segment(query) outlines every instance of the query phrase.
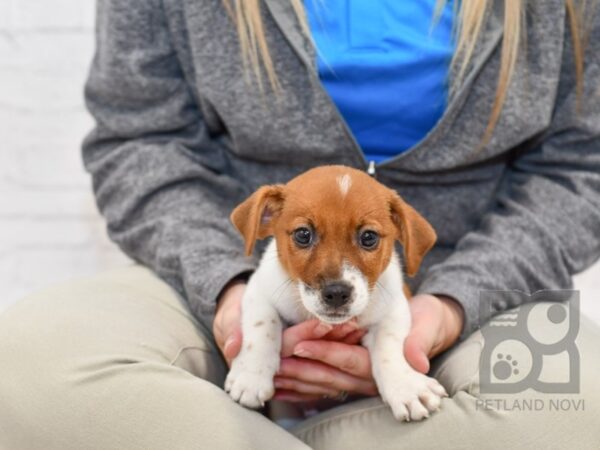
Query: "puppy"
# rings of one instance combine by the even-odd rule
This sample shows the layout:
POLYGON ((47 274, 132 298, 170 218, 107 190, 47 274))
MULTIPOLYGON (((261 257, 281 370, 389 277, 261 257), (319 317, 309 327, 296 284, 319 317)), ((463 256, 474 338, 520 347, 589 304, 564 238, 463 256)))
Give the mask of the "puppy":
POLYGON ((343 166, 323 166, 304 173, 286 184, 261 187, 233 211, 231 220, 244 238, 246 254, 252 254, 256 240, 275 236, 268 245, 257 269, 249 280, 242 301, 242 322, 243 344, 240 352, 233 362, 224 387, 234 400, 250 408, 260 407, 275 394, 273 378, 279 367, 282 330, 284 326, 315 318, 330 324, 340 324, 356 317, 359 326, 368 330, 361 343, 370 351, 373 374, 380 394, 398 420, 420 420, 439 408, 445 390, 437 381, 414 370, 404 358, 403 345, 411 324, 409 307, 405 293, 401 263, 394 249, 395 240, 399 240, 403 245, 405 271, 411 276, 417 272, 422 259, 434 244, 437 236, 429 223, 395 193, 361 171, 343 166))

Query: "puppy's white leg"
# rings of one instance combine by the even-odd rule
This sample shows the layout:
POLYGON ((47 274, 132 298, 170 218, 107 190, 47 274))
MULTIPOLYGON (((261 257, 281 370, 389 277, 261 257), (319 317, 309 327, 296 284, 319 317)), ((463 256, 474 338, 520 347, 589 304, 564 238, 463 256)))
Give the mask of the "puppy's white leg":
POLYGON ((378 323, 370 327, 368 332, 363 339, 363 344, 369 349, 374 377, 383 400, 390 406, 396 419, 401 420, 419 420, 428 417, 429 413, 438 409, 441 402, 441 397, 448 396, 445 390, 436 380, 418 372, 412 368, 406 360, 404 354, 404 341, 410 329, 410 312, 407 301, 403 295, 393 303, 389 305, 390 310, 378 323))
POLYGON ((279 367, 280 359, 282 324, 279 315, 268 299, 264 297, 264 290, 259 288, 260 282, 260 277, 252 277, 247 287, 242 302, 242 328, 243 338, 242 349, 233 362, 225 383, 225 389, 234 400, 247 407, 258 408, 273 396, 274 392, 273 378, 279 367))

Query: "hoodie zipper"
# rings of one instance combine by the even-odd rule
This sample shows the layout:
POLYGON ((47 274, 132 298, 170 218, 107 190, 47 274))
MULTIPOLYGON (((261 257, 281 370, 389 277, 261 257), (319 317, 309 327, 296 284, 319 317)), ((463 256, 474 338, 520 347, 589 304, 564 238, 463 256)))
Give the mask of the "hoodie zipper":
POLYGON ((367 170, 367 174, 374 178, 376 178, 376 165, 375 161, 371 160, 370 159, 367 170))

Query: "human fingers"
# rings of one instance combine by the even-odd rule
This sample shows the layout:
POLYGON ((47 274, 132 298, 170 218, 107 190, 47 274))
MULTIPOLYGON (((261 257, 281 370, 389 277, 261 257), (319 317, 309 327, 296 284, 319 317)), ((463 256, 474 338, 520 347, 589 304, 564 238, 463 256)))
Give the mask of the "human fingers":
POLYGON ((330 324, 323 323, 316 319, 312 319, 298 324, 288 328, 283 332, 281 355, 283 357, 288 357, 293 354, 293 350, 297 343, 306 340, 320 339, 332 330, 333 326, 330 324))
POLYGON ((404 343, 404 351, 407 361, 417 370, 426 374, 430 368, 430 359, 447 349, 455 342, 462 327, 460 306, 452 299, 424 294, 413 297, 409 302, 411 311, 412 320, 411 329, 404 343))
POLYGON ((231 327, 230 333, 223 346, 222 353, 228 365, 231 366, 232 361, 238 354, 240 352, 243 339, 242 334, 241 325, 231 327))
POLYGON ((239 352, 241 348, 242 341, 241 320, 241 299, 245 286, 241 285, 236 285, 229 289, 224 298, 221 299, 213 322, 213 334, 217 345, 224 357, 229 366, 232 361, 239 352))
POLYGON ((358 325, 355 319, 342 324, 336 325, 324 336, 324 340, 325 339, 336 341, 342 341, 347 337, 354 332, 358 330, 358 325))
MULTIPOLYGON (((293 326, 285 330, 283 334, 281 356, 288 357, 293 354, 293 349, 298 342, 309 340, 325 339, 337 341, 342 341, 346 339, 351 335, 357 331, 365 332, 361 330, 357 330, 358 326, 355 320, 352 320, 339 325, 333 325, 321 322, 316 319, 312 319, 293 326)), ((360 334, 354 334, 353 339, 357 338, 360 334)), ((355 341, 350 340, 351 343, 355 341)))
POLYGON ((322 400, 322 396, 318 395, 304 394, 289 390, 281 389, 277 389, 273 398, 273 399, 278 400, 295 403, 301 403, 316 402, 322 400))
POLYGON ((413 328, 405 340, 404 345, 404 352, 407 362, 416 370, 425 374, 430 370, 430 364, 428 356, 429 347, 426 343, 430 340, 427 336, 427 331, 421 328, 413 328))
POLYGON ((294 355, 299 357, 322 362, 328 365, 355 376, 372 381, 371 363, 369 353, 367 349, 358 345, 350 345, 334 341, 329 341, 319 340, 317 341, 301 341, 294 349, 294 355))
POLYGON ((282 377, 291 378, 301 381, 322 386, 340 392, 345 391, 350 393, 354 393, 366 395, 377 395, 377 390, 374 381, 360 378, 320 362, 299 358, 283 358, 277 375, 282 377))
POLYGON ((323 397, 335 398, 340 392, 332 388, 300 380, 294 378, 290 378, 279 376, 274 377, 274 383, 276 388, 307 395, 317 395, 323 397))
POLYGON ((340 341, 341 342, 348 344, 353 345, 359 344, 362 340, 362 339, 367 332, 366 330, 362 329, 358 329, 348 334, 345 338, 340 341))

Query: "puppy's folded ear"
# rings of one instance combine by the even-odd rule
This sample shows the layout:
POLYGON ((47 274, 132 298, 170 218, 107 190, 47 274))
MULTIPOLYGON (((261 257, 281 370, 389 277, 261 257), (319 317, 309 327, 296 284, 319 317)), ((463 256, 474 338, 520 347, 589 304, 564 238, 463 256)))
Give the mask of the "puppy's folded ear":
POLYGON ((245 241, 245 249, 246 255, 250 255, 253 251, 257 239, 263 239, 273 234, 273 225, 274 221, 279 215, 283 206, 284 196, 284 185, 271 185, 261 187, 242 203, 235 208, 230 216, 231 220, 243 237, 245 241))
POLYGON ((397 238, 402 243, 404 252, 404 260, 408 276, 414 276, 418 270, 423 258, 436 242, 437 236, 433 228, 425 218, 403 200, 397 193, 393 192, 390 201, 390 207, 391 217, 398 231, 397 238))

